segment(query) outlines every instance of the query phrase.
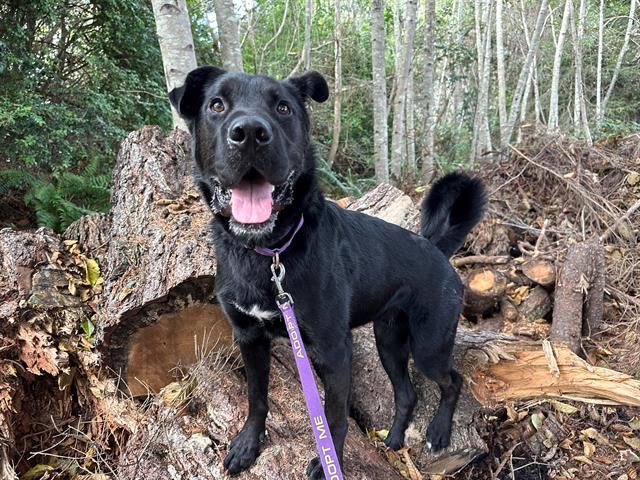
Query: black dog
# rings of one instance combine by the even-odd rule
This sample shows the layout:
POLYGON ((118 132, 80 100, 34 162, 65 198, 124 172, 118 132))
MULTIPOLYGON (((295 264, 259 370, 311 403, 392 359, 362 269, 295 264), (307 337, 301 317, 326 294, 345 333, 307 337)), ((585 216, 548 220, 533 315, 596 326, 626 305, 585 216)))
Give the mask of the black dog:
MULTIPOLYGON (((218 262, 217 297, 231 323, 243 357, 248 384, 249 412, 245 425, 231 443, 224 465, 231 474, 247 469, 257 458, 265 429, 271 339, 287 333, 275 302, 276 290, 269 271, 272 260, 253 251, 252 246, 278 247, 292 236, 292 231, 304 214, 304 224, 282 256, 286 269, 285 288, 293 296, 303 338, 325 391, 325 410, 340 462, 346 433, 351 373, 352 343, 350 329, 373 320, 378 352, 394 387, 395 417, 385 444, 394 449, 400 448, 417 399, 406 368, 410 351, 419 370, 439 385, 442 399, 426 434, 432 450, 440 450, 449 444, 452 418, 463 378, 452 368, 452 349, 461 306, 462 284, 447 260, 482 216, 486 201, 482 183, 461 174, 450 174, 436 183, 422 206, 422 236, 360 213, 344 210, 325 200, 317 185, 306 104, 309 99, 324 103, 329 94, 327 83, 319 73, 311 72, 285 81, 225 71, 214 67, 201 67, 188 74, 185 85, 170 92, 171 102, 188 124, 193 138, 194 172, 203 195, 215 215, 212 228, 218 262)), ((325 478, 317 457, 306 468, 310 479, 325 478)))

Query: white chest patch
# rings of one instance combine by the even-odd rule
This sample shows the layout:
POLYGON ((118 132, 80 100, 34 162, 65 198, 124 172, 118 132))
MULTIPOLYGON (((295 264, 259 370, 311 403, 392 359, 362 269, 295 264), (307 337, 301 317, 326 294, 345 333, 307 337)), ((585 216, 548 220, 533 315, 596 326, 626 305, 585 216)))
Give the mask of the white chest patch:
POLYGON ((253 317, 261 321, 265 321, 274 318, 279 314, 277 312, 273 311, 262 310, 258 305, 254 304, 248 309, 235 303, 233 304, 238 311, 253 317))

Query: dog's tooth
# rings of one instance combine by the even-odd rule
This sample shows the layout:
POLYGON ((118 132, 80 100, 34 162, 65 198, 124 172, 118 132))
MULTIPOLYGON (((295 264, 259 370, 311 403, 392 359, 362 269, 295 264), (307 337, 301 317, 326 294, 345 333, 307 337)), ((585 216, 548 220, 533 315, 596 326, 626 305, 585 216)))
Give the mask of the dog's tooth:
POLYGON ((426 445, 429 451, 430 450, 432 449, 432 445, 431 442, 427 441, 426 444, 426 445))

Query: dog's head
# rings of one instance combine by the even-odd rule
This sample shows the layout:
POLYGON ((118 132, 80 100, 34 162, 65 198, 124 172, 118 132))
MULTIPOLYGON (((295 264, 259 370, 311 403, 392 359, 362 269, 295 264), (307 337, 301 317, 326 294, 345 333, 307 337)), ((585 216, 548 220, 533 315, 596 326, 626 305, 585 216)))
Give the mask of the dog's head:
POLYGON ((299 177, 314 167, 309 154, 309 119, 306 106, 309 99, 324 103, 330 93, 325 79, 315 71, 282 82, 268 77, 226 71, 206 65, 189 73, 183 86, 172 90, 169 95, 172 104, 187 123, 193 138, 196 177, 204 196, 214 213, 229 218, 229 228, 240 239, 258 241, 272 233, 278 213, 292 202, 295 186, 299 177))

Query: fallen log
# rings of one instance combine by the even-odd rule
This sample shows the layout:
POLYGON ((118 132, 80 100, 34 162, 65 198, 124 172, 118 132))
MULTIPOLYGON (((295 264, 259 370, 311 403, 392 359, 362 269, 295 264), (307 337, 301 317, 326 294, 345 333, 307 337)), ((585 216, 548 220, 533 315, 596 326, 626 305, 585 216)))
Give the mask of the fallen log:
POLYGON ((474 370, 470 377, 473 393, 484 405, 495 405, 499 402, 537 398, 553 398, 575 400, 594 404, 640 406, 640 381, 628 375, 608 369, 590 365, 562 344, 553 344, 553 362, 539 343, 529 343, 519 342, 515 344, 505 344, 503 350, 505 357, 494 363, 487 363, 474 370))

